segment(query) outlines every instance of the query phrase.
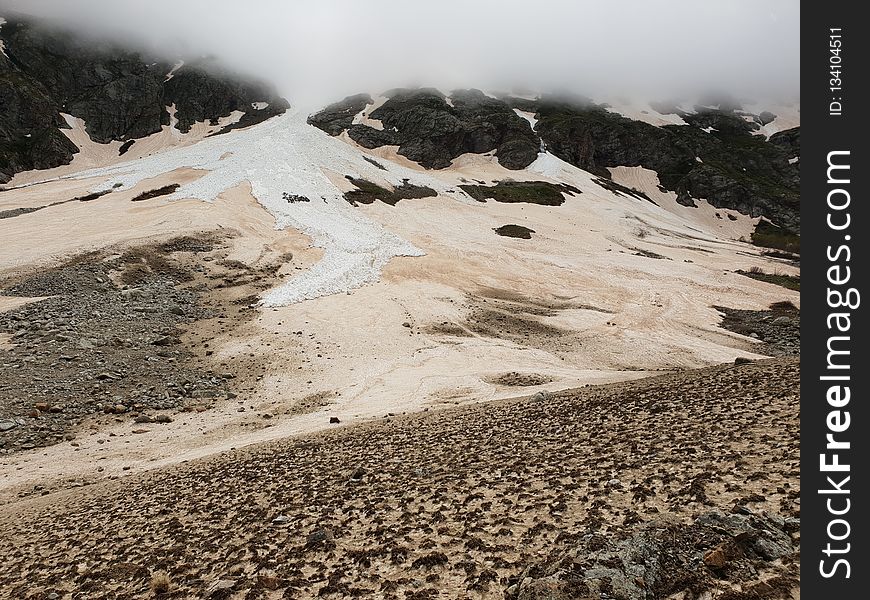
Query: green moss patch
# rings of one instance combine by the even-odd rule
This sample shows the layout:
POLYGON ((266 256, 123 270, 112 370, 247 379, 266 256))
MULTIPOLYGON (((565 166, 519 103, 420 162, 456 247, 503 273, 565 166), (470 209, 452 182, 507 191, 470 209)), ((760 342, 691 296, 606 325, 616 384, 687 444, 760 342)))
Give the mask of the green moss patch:
POLYGON ((579 194, 580 190, 572 186, 564 184, 555 184, 539 181, 520 182, 516 181, 501 181, 492 186, 466 184, 458 186, 476 201, 484 202, 491 199, 497 202, 508 203, 529 203, 547 206, 559 206, 565 202, 564 193, 579 194))

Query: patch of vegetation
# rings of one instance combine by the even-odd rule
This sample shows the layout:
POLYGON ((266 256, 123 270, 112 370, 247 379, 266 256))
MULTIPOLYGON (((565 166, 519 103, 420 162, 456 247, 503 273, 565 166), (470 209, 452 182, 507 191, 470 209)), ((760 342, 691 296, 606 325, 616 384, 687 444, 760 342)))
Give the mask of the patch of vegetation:
POLYGON ((0 211, 0 219, 10 218, 34 212, 46 207, 42 206, 39 206, 37 207, 20 207, 18 208, 0 211))
POLYGON ((800 236, 784 229, 761 218, 755 229, 751 236, 751 243, 756 246, 785 251, 794 254, 800 254, 800 236))
POLYGON ((118 152, 119 156, 121 156, 128 152, 136 140, 135 139, 131 139, 124 142, 119 148, 118 152))
POLYGON ((363 155, 363 159, 365 160, 377 168, 386 171, 387 169, 379 162, 367 156, 363 155))
POLYGON ((73 200, 81 201, 82 202, 91 201, 99 198, 112 192, 109 190, 102 190, 104 191, 90 193, 79 197, 73 198, 73 200))
POLYGON ((596 184, 606 189, 619 196, 628 196, 645 200, 653 204, 658 205, 647 194, 643 192, 618 183, 610 179, 602 177, 597 177, 593 179, 596 184))
POLYGON ((531 234, 536 232, 533 230, 523 226, 512 224, 508 224, 492 229, 500 236, 522 239, 531 239, 531 234))
POLYGON ((132 199, 132 202, 141 201, 171 194, 178 190, 180 188, 180 184, 171 184, 159 188, 141 193, 132 199))
POLYGON ((800 277, 780 273, 776 271, 773 273, 768 273, 757 267, 751 267, 749 271, 738 270, 736 273, 761 281, 777 285, 791 290, 800 291, 800 277))
POLYGON ((395 206, 401 199, 413 199, 437 196, 437 192, 429 187, 412 185, 405 179, 401 185, 390 190, 366 180, 347 176, 347 178, 357 189, 345 193, 344 197, 351 205, 356 206, 360 204, 371 204, 378 199, 391 206, 395 206))
POLYGON ((547 206, 559 206, 565 202, 564 193, 581 194, 580 190, 575 187, 565 184, 554 184, 542 181, 531 181, 523 182, 508 180, 503 180, 492 186, 463 184, 459 187, 477 201, 484 202, 489 199, 504 203, 529 203, 547 206))

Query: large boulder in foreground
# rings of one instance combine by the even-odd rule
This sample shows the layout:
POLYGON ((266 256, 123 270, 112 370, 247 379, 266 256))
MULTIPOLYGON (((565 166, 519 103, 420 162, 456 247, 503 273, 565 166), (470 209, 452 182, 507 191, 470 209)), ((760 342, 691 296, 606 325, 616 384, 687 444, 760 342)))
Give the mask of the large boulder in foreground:
POLYGON ((727 514, 716 511, 703 514, 690 524, 675 523, 666 519, 627 527, 610 534, 590 533, 581 537, 572 550, 544 564, 527 567, 508 588, 507 597, 519 600, 597 600, 607 598, 623 600, 650 600, 667 598, 683 592, 694 598, 703 597, 705 592, 712 592, 714 597, 735 600, 754 598, 784 600, 792 598, 791 592, 799 587, 799 541, 794 538, 799 529, 799 520, 752 514, 748 510, 743 514, 727 514))

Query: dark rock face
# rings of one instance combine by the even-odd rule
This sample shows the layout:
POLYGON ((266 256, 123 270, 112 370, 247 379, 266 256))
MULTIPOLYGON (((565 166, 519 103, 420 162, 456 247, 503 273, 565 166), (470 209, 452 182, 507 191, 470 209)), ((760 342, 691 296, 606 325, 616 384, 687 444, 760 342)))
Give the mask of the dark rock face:
POLYGON ((78 148, 58 130, 69 127, 59 113, 64 112, 83 119, 90 138, 99 143, 140 138, 157 132, 171 121, 166 107, 175 102, 181 131, 188 131, 191 123, 197 120, 215 120, 236 110, 247 111, 236 127, 250 125, 285 111, 288 104, 268 87, 261 84, 240 81, 202 65, 183 67, 167 82, 170 65, 104 41, 83 38, 69 32, 49 28, 16 18, 2 25, 0 32, 7 56, 0 55, 0 174, 1 183, 20 171, 53 167, 69 163, 78 148), (250 105, 254 102, 269 102, 267 109, 257 111, 250 105))
POLYGON ((704 198, 717 208, 729 208, 754 217, 762 216, 792 232, 800 231, 799 171, 797 165, 788 162, 800 144, 798 130, 778 134, 767 141, 763 136, 751 135, 759 124, 748 121, 734 111, 699 108, 695 114, 681 114, 690 126, 674 125, 657 127, 608 112, 602 107, 581 100, 545 98, 537 104, 537 130, 549 151, 562 159, 588 171, 608 177, 607 167, 624 166, 641 166, 657 171, 663 187, 677 193, 679 202, 692 206, 692 198, 704 198))
POLYGON ((308 118, 308 123, 315 126, 333 136, 338 135, 351 127, 354 116, 359 113, 369 104, 374 101, 369 94, 357 94, 330 105, 308 118))
POLYGON ((208 121, 216 125, 219 118, 230 115, 234 111, 241 111, 245 113, 238 123, 223 128, 219 133, 223 133, 232 129, 250 126, 285 112, 289 105, 272 87, 258 81, 246 81, 233 74, 221 70, 219 66, 210 61, 180 67, 164 85, 165 102, 176 106, 177 128, 185 134, 195 122, 208 121), (260 101, 269 105, 258 110, 253 105, 260 101))
POLYGON ((389 99, 368 116, 383 123, 384 129, 378 130, 366 125, 352 125, 353 116, 371 102, 371 98, 365 95, 351 96, 340 102, 329 106, 310 118, 309 122, 334 136, 347 129, 351 138, 366 148, 374 148, 386 145, 397 145, 399 154, 428 168, 438 169, 448 167, 453 159, 465 153, 485 153, 494 151, 502 165, 511 169, 523 169, 536 159, 541 143, 526 121, 520 117, 504 102, 487 96, 478 90, 461 90, 453 92, 449 102, 442 93, 433 89, 401 90, 388 92, 389 99))

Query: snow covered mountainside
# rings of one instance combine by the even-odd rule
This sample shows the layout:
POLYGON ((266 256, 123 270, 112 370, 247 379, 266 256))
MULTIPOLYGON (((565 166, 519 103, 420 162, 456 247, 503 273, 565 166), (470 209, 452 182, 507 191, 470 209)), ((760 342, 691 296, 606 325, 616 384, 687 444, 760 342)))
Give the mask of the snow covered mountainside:
POLYGON ((543 95, 535 98, 470 90, 400 89, 353 96, 327 106, 291 106, 266 85, 239 82, 217 69, 178 62, 152 64, 140 56, 99 47, 66 54, 60 73, 47 56, 81 46, 11 21, 0 26, 0 155, 5 181, 0 191, 0 381, 0 419, 12 419, 4 449, 27 454, 29 469, 0 464, 1 496, 47 481, 122 475, 267 440, 388 415, 640 377, 764 356, 799 354, 799 107, 750 105, 723 100, 639 105, 543 95), (158 410, 178 410, 173 427, 130 431, 124 416, 158 410), (67 458, 62 436, 102 416, 106 437, 77 439, 77 460, 67 458))

